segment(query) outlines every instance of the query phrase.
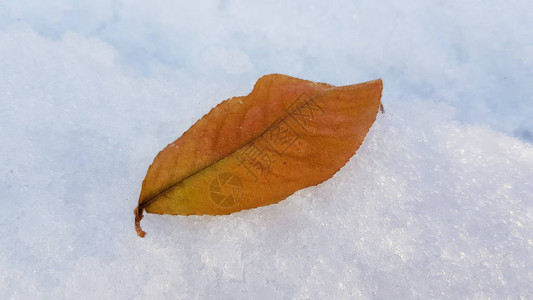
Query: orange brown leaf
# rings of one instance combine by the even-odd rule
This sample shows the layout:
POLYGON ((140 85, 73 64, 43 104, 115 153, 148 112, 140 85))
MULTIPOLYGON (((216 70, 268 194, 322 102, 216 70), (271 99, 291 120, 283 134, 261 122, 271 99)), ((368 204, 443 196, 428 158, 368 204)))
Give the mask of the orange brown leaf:
POLYGON ((382 81, 378 80, 340 87, 303 80, 280 74, 272 74, 260 78, 249 96, 231 98, 219 104, 197 122, 179 138, 160 152, 148 170, 143 183, 138 205, 134 211, 136 232, 141 236, 145 235, 140 226, 144 211, 150 213, 180 215, 217 215, 226 214, 279 202, 300 189, 321 183, 335 174, 355 153, 375 120, 380 104, 382 81))

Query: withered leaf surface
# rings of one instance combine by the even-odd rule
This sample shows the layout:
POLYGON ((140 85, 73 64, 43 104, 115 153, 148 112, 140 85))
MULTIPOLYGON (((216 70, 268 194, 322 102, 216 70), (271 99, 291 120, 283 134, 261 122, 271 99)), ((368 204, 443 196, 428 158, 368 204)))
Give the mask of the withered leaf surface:
POLYGON ((335 174, 355 153, 375 120, 380 104, 382 81, 376 80, 359 84, 337 87, 328 84, 312 82, 278 74, 271 74, 260 78, 249 96, 234 97, 219 104, 197 122, 179 138, 160 152, 148 170, 143 183, 138 205, 134 211, 136 231, 142 238, 145 234, 140 225, 144 210, 149 213, 179 215, 226 214, 279 202, 300 189, 321 183, 335 174))

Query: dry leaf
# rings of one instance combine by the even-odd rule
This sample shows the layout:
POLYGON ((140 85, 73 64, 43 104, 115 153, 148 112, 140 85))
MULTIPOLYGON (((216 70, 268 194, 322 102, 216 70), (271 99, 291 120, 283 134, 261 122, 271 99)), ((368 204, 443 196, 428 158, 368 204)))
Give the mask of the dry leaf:
POLYGON ((169 145, 158 154, 149 168, 143 183, 138 205, 134 211, 136 231, 142 238, 145 234, 140 225, 144 209, 149 213, 179 215, 204 214, 215 215, 226 214, 279 202, 300 189, 321 183, 337 172, 355 153, 375 120, 380 104, 382 85, 381 80, 340 87, 303 80, 279 74, 272 74, 260 78, 249 96, 231 98, 221 103, 196 123, 178 139, 169 145))

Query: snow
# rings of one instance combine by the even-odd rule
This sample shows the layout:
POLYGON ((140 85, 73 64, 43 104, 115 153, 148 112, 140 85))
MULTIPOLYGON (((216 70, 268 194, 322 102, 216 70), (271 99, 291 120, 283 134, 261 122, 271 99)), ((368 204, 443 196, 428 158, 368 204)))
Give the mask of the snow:
POLYGON ((15 1, 0 3, 0 197, 0 299, 96 298, 216 299, 318 299, 533 298, 533 133, 533 6, 530 1, 436 2, 413 0, 408 2, 340 1, 336 4, 316 1, 204 1, 197 3, 166 1, 61 1, 15 1), (300 191, 279 204, 226 216, 163 216, 146 214, 143 224, 147 238, 138 238, 133 228, 133 214, 144 175, 154 156, 221 100, 248 93, 259 76, 274 72, 340 85, 383 78, 385 114, 379 116, 357 155, 328 182, 300 191))

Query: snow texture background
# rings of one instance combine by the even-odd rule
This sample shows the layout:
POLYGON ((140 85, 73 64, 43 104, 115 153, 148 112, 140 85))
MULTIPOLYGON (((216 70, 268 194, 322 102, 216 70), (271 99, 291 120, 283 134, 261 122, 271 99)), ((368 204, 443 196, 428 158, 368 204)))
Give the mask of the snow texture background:
POLYGON ((4 1, 0 1, 0 299, 309 299, 442 299, 533 298, 533 30, 533 4, 530 0, 488 1, 260 1, 221 0, 217 1, 4 1), (383 78, 386 114, 380 115, 356 156, 328 182, 300 191, 279 204, 220 217, 146 216, 142 223, 148 237, 138 238, 133 228, 133 214, 145 173, 155 155, 219 102, 232 96, 247 94, 261 74, 282 73, 306 79, 342 85, 383 78))

